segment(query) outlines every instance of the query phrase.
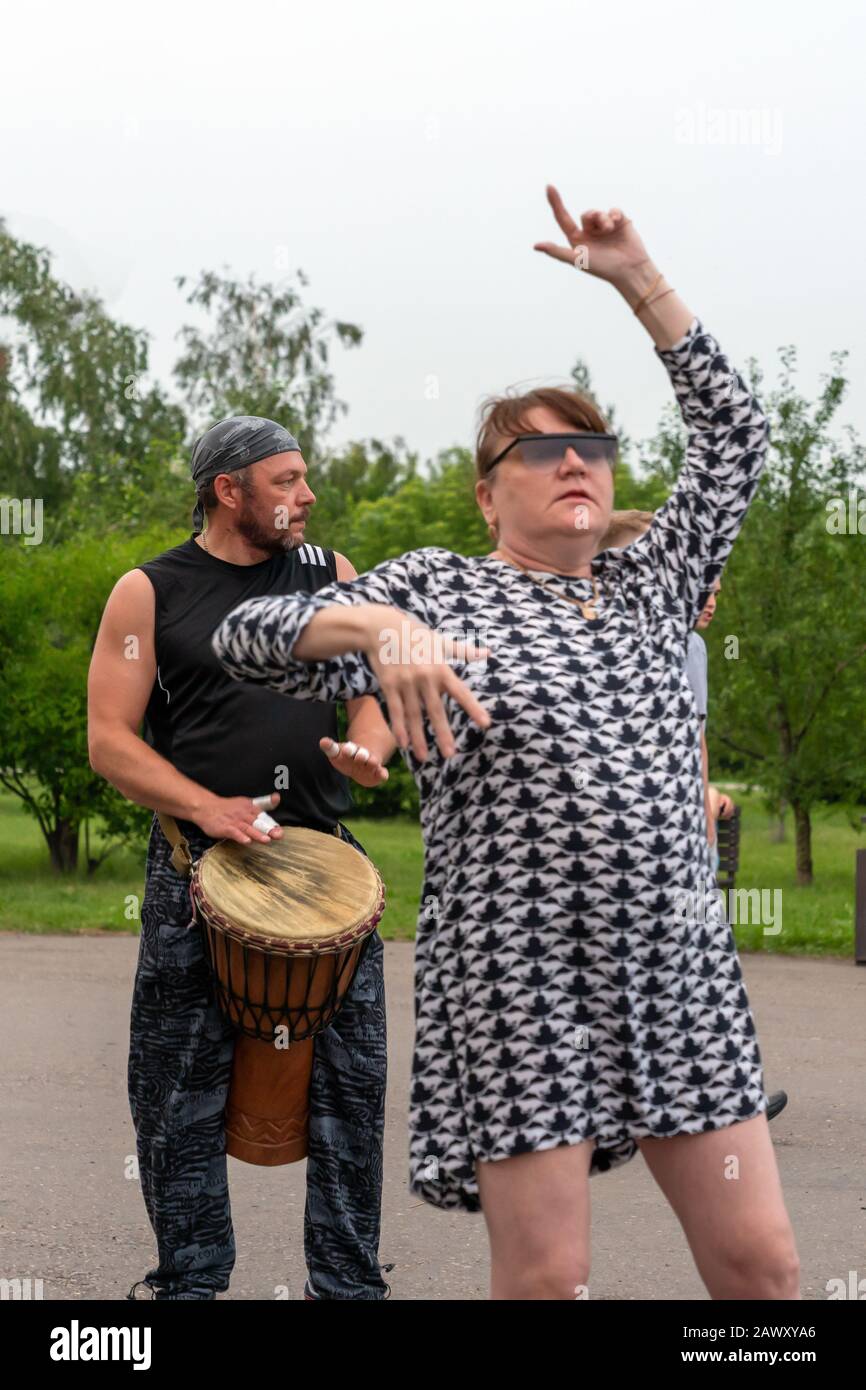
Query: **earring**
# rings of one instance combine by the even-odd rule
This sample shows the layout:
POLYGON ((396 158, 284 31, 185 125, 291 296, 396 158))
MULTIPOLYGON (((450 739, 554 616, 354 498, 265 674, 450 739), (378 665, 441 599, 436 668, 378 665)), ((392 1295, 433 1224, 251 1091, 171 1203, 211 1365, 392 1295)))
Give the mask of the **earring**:
POLYGON ((488 523, 488 531, 492 539, 497 540, 499 534, 497 521, 496 523, 495 519, 493 523, 488 523))

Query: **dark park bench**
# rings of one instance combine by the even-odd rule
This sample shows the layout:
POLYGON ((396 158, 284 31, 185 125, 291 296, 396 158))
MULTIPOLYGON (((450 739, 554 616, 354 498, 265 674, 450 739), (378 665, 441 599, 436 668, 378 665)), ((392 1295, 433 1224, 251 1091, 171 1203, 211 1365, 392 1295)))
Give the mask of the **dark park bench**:
POLYGON ((726 893, 734 889, 736 875, 739 865, 740 839, 740 807, 735 807, 732 817, 728 819, 720 819, 716 821, 716 834, 719 853, 719 864, 716 876, 717 886, 726 893))

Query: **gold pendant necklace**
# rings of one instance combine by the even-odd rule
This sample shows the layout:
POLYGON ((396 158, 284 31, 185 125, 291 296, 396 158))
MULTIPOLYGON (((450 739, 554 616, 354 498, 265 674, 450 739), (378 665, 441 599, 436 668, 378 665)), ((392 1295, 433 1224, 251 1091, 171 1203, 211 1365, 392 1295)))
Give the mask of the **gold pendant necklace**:
POLYGON ((543 588, 548 589, 561 599, 578 607, 583 617, 588 620, 595 620, 598 615, 596 606, 601 596, 597 579, 594 575, 590 576, 594 594, 591 600, 582 600, 563 594, 546 581, 537 578, 525 567, 510 559, 510 563, 522 573, 530 578, 532 582, 543 588))

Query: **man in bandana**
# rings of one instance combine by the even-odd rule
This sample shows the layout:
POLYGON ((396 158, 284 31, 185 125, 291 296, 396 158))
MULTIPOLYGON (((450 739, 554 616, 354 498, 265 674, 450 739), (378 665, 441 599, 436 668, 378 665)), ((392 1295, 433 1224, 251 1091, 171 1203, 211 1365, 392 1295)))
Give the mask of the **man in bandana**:
MULTIPOLYGON (((196 442, 190 462, 197 498, 191 538, 121 577, 108 600, 95 646, 89 680, 90 764, 131 800, 175 818, 196 860, 215 840, 268 841, 290 824, 334 832, 361 849, 341 820, 351 805, 346 775, 367 787, 383 783, 395 744, 373 698, 348 702, 348 741, 338 744, 335 706, 296 700, 227 676, 211 650, 211 633, 224 616, 246 598, 316 589, 357 574, 344 556, 305 541, 305 526, 315 498, 307 483, 305 462, 295 437, 274 421, 241 415, 218 422, 196 442)), ((235 1038, 215 1002, 200 928, 189 930, 188 880, 171 867, 171 849, 155 817, 149 840, 139 959, 133 993, 128 1079, 143 1194, 158 1245, 158 1265, 141 1281, 157 1300, 211 1299, 227 1288, 236 1255, 229 1202, 223 1121, 235 1038)), ((378 1261, 386 1059, 382 943, 376 932, 369 939, 338 1022, 314 1039, 304 1240, 308 1299, 383 1299, 388 1293, 378 1261)))

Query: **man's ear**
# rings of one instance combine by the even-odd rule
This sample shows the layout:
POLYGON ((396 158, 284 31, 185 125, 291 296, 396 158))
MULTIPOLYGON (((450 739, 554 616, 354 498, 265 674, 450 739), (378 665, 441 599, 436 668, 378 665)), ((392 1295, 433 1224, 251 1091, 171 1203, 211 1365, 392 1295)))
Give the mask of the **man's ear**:
POLYGON ((239 486, 239 479, 229 474, 219 474, 213 481, 213 489, 219 503, 233 510, 237 507, 236 490, 239 486))

